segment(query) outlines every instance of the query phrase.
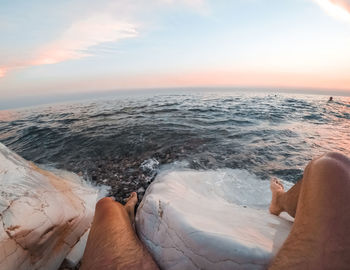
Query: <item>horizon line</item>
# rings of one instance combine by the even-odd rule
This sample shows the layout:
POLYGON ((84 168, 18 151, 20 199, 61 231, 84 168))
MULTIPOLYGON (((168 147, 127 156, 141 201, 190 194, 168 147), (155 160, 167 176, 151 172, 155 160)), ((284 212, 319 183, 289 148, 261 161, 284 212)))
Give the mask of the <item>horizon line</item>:
POLYGON ((285 94, 295 94, 316 95, 335 96, 350 97, 350 90, 342 90, 322 88, 315 88, 307 87, 309 88, 295 87, 275 87, 231 86, 182 86, 180 87, 156 87, 134 88, 119 88, 99 90, 93 90, 85 92, 73 93, 52 93, 44 95, 40 94, 34 95, 27 95, 19 97, 13 97, 5 98, 0 101, 0 111, 24 109, 34 107, 71 102, 75 102, 94 99, 104 98, 113 95, 119 94, 124 95, 131 94, 150 94, 170 90, 176 90, 186 92, 190 91, 201 92, 208 92, 216 90, 226 92, 235 91, 262 92, 278 94, 278 93, 285 94), (12 102, 14 104, 8 104, 12 102))

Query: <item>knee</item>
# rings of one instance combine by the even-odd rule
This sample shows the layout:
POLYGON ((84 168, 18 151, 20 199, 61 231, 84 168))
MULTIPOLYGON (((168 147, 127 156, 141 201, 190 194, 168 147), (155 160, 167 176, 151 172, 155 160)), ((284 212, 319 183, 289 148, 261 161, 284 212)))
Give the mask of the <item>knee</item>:
POLYGON ((337 152, 329 152, 320 157, 323 158, 328 159, 338 162, 336 163, 340 163, 346 166, 350 166, 350 159, 348 157, 341 153, 337 152))
POLYGON ((94 223, 99 222, 107 221, 112 217, 114 217, 123 211, 123 206, 119 203, 117 202, 113 199, 109 197, 106 197, 101 199, 96 203, 94 219, 94 223))
POLYGON ((325 154, 314 160, 313 159, 314 166, 315 166, 319 169, 324 169, 335 170, 333 169, 340 170, 338 169, 345 170, 349 170, 350 168, 350 159, 346 156, 341 153, 337 152, 329 152, 325 154))
POLYGON ((113 202, 115 201, 110 197, 105 197, 101 199, 96 203, 96 208, 100 208, 113 202))
POLYGON ((114 198, 109 197, 105 197, 101 199, 96 203, 95 211, 98 212, 103 212, 108 211, 108 209, 119 207, 122 205, 120 204, 113 199, 114 198))
POLYGON ((308 178, 318 182, 323 181, 321 182, 328 181, 326 182, 333 181, 338 181, 342 182, 345 181, 350 183, 350 159, 344 155, 340 153, 336 152, 329 152, 311 161, 305 170, 305 174, 309 176, 308 178))

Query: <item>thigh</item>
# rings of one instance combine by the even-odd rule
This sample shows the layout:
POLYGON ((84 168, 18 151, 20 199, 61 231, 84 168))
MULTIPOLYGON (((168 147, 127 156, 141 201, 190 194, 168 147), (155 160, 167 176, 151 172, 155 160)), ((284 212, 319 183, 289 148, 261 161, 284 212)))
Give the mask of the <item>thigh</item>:
POLYGON ((338 153, 329 153, 309 163, 304 172, 295 219, 291 232, 283 246, 272 263, 271 268, 276 269, 288 268, 293 269, 296 267, 303 269, 325 269, 323 268, 344 269, 349 268, 350 261, 350 162, 348 158, 338 153))
POLYGON ((94 219, 90 231, 82 262, 82 269, 120 269, 120 265, 123 263, 131 263, 135 262, 135 254, 140 255, 141 248, 136 235, 131 225, 128 214, 123 206, 110 198, 104 198, 97 203, 94 219))

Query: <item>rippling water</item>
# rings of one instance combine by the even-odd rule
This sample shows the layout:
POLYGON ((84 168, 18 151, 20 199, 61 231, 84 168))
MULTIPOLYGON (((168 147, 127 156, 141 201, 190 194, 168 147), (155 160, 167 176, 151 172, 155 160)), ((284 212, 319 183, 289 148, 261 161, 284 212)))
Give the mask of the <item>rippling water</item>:
POLYGON ((275 176, 294 182, 301 177, 304 166, 313 157, 328 151, 340 151, 350 156, 350 99, 345 97, 336 97, 334 102, 327 102, 328 98, 320 95, 264 94, 226 92, 224 93, 147 94, 129 97, 116 97, 108 99, 53 105, 10 111, 0 111, 0 141, 27 159, 40 163, 71 170, 95 181, 113 186, 111 193, 121 200, 129 191, 141 189, 142 193, 154 176, 158 165, 177 162, 196 169, 212 169, 225 167, 245 169, 263 179, 275 176))

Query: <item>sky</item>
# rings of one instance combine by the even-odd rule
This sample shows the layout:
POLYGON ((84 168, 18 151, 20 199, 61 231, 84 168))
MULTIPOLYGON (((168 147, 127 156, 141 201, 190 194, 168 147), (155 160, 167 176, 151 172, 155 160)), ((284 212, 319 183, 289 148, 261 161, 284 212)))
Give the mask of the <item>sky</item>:
POLYGON ((326 89, 330 91, 350 91, 350 0, 123 0, 63 0, 57 1, 35 0, 0 0, 0 100, 51 95, 84 93, 120 89, 179 87, 253 87, 326 89))

